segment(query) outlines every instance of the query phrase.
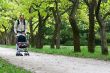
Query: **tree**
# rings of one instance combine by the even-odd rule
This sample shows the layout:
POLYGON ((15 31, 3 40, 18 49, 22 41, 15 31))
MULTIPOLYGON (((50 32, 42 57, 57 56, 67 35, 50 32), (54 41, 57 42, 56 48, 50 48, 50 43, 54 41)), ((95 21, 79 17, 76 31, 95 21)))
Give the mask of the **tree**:
POLYGON ((46 5, 46 1, 40 1, 40 2, 38 5, 36 1, 36 3, 34 3, 34 8, 33 6, 34 11, 37 11, 38 19, 38 23, 35 27, 35 29, 38 28, 38 31, 36 31, 35 40, 36 38, 35 44, 36 42, 36 48, 43 48, 44 42, 44 38, 45 28, 45 24, 48 18, 49 18, 49 14, 50 16, 48 9, 49 11, 49 5, 47 5, 48 3, 46 5))
POLYGON ((76 16, 77 9, 79 4, 79 0, 70 0, 71 3, 72 1, 72 6, 71 10, 69 14, 69 21, 71 25, 73 34, 73 38, 74 50, 76 52, 80 52, 81 51, 80 48, 80 39, 79 30, 77 25, 76 16))
POLYGON ((43 41, 44 37, 44 32, 46 20, 48 19, 49 15, 47 13, 47 16, 43 18, 38 10, 39 21, 38 26, 38 32, 36 34, 36 48, 43 48, 44 42, 43 44, 44 39, 43 41))
POLYGON ((58 5, 59 7, 58 2, 58 0, 53 1, 55 2, 55 9, 53 6, 52 11, 54 17, 55 23, 55 27, 54 34, 52 40, 51 48, 54 48, 55 43, 56 44, 56 48, 60 48, 60 35, 61 23, 61 19, 59 9, 58 5))
POLYGON ((1 6, 0 11, 1 9, 0 16, 1 16, 0 21, 1 28, 0 29, 1 29, 1 33, 2 35, 0 35, 1 36, 3 36, 0 38, 3 40, 2 44, 3 44, 5 40, 5 44, 15 44, 15 37, 13 29, 15 19, 17 18, 16 15, 17 14, 13 11, 16 11, 13 9, 17 7, 16 6, 12 1, 1 0, 0 4, 1 6), (10 38, 9 39, 9 37, 10 37, 10 38))
POLYGON ((102 0, 98 0, 97 6, 95 12, 97 21, 98 21, 100 27, 100 31, 101 43, 102 54, 107 55, 108 53, 107 41, 106 32, 106 24, 104 20, 109 14, 110 16, 110 12, 107 12, 104 16, 103 18, 100 10, 102 8, 100 7, 102 0))
POLYGON ((88 51, 92 53, 94 52, 95 46, 95 30, 94 32, 95 24, 95 12, 96 0, 90 0, 92 1, 85 0, 84 1, 88 7, 89 13, 89 26, 88 39, 88 51))

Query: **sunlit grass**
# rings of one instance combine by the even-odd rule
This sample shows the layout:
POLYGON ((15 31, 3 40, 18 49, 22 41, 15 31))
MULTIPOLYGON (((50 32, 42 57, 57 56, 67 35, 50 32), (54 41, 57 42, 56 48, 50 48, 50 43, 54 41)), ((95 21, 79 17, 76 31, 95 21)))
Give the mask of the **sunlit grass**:
MULTIPOLYGON (((62 46, 61 49, 52 49, 48 46, 46 46, 42 49, 40 49, 30 48, 30 51, 42 53, 53 54, 59 55, 70 56, 78 57, 85 58, 91 58, 103 60, 110 60, 110 55, 105 56, 107 55, 102 55, 101 53, 101 49, 98 45, 95 49, 95 52, 93 53, 89 53, 87 47, 88 46, 81 46, 81 52, 77 53, 75 53, 72 46, 62 46)), ((109 52, 110 54, 110 51, 109 52)))
POLYGON ((30 72, 25 70, 25 69, 17 67, 11 64, 10 64, 6 61, 1 58, 0 59, 0 73, 32 73, 30 72))

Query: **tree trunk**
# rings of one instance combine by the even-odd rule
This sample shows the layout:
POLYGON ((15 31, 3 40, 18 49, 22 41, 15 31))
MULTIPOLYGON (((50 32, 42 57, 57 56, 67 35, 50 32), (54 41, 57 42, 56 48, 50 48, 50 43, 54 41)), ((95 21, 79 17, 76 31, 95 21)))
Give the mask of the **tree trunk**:
POLYGON ((107 55, 108 53, 107 41, 106 34, 106 29, 105 31, 106 27, 106 23, 105 23, 103 18, 101 17, 100 10, 101 0, 99 0, 96 8, 95 15, 96 13, 96 18, 98 22, 100 27, 100 31, 101 43, 102 54, 107 55))
POLYGON ((43 17, 41 15, 39 11, 38 12, 39 19, 38 28, 38 32, 36 34, 36 48, 43 48, 43 32, 44 34, 43 30, 45 30, 43 28, 44 26, 42 22, 43 21, 43 17))
POLYGON ((73 34, 73 40, 74 48, 74 52, 80 52, 81 51, 80 48, 80 39, 79 30, 75 19, 74 18, 74 17, 69 16, 69 21, 71 25, 73 34))
POLYGON ((51 48, 55 48, 56 40, 57 30, 57 26, 59 25, 55 24, 55 28, 52 39, 51 44, 51 48))
POLYGON ((48 19, 49 15, 48 13, 47 15, 44 19, 43 15, 42 17, 39 11, 38 12, 39 19, 38 28, 38 32, 36 32, 36 48, 43 48, 44 42, 44 34, 45 30, 44 32, 45 28, 45 24, 47 19, 48 19))
POLYGON ((95 33, 94 28, 95 24, 94 19, 95 21, 94 17, 95 13, 94 14, 95 9, 95 5, 96 1, 95 0, 91 0, 93 1, 89 4, 88 8, 89 6, 89 27, 88 40, 88 51, 92 53, 94 53, 95 45, 95 33))
POLYGON ((59 49, 60 47, 60 34, 61 24, 61 20, 58 6, 58 2, 59 1, 55 0, 55 3, 56 7, 54 8, 52 8, 52 10, 55 22, 55 28, 52 40, 51 47, 52 48, 54 48, 54 45, 56 45, 56 48, 59 49))
POLYGON ((31 46, 34 47, 35 46, 34 42, 33 29, 32 21, 32 17, 31 16, 29 20, 30 28, 30 40, 29 38, 31 46))
POLYGON ((10 43, 11 45, 15 45, 16 43, 16 39, 15 34, 13 28, 14 30, 14 21, 13 23, 14 20, 15 19, 11 20, 10 22, 12 25, 10 32, 10 43))
POLYGON ((54 48, 55 45, 58 50, 60 47, 60 34, 61 22, 57 21, 56 21, 54 33, 52 39, 51 48, 54 48))
POLYGON ((43 44, 44 34, 43 30, 45 29, 43 29, 45 25, 41 24, 39 24, 38 27, 38 32, 36 36, 36 48, 43 48, 43 44))
POLYGON ((100 30, 101 42, 102 54, 108 54, 108 52, 107 41, 106 34, 106 28, 105 30, 106 26, 107 25, 103 25, 100 30))
POLYGON ((57 19, 56 12, 54 8, 52 8, 52 12, 54 17, 55 22, 54 29, 55 27, 54 31, 51 43, 51 48, 55 48, 56 44, 56 42, 57 30, 58 24, 56 23, 57 19))
POLYGON ((61 25, 61 21, 60 16, 58 11, 57 16, 57 20, 56 24, 59 26, 57 26, 57 30, 56 41, 56 48, 59 49, 60 47, 60 33, 61 25))
POLYGON ((72 2, 73 3, 71 11, 69 17, 69 21, 71 25, 73 34, 73 40, 74 48, 74 52, 80 52, 81 51, 80 48, 80 38, 79 31, 75 17, 76 15, 77 7, 78 9, 79 0, 74 0, 76 1, 72 2))
POLYGON ((51 48, 55 48, 55 30, 54 32, 51 43, 51 48))
MULTIPOLYGON (((33 29, 33 24, 32 23, 33 17, 31 17, 29 18, 29 22, 30 26, 29 24, 30 32, 30 36, 29 40, 32 47, 36 46, 35 45, 34 37, 33 32, 34 32, 33 29)), ((30 15, 32 12, 32 6, 30 6, 29 11, 30 15)))
POLYGON ((5 37, 4 42, 5 40, 5 45, 7 45, 7 29, 4 25, 3 23, 2 26, 4 29, 4 39, 5 37))
POLYGON ((107 55, 108 53, 107 41, 106 34, 106 24, 102 18, 101 17, 100 15, 97 19, 100 26, 100 32, 101 44, 102 54, 107 55))

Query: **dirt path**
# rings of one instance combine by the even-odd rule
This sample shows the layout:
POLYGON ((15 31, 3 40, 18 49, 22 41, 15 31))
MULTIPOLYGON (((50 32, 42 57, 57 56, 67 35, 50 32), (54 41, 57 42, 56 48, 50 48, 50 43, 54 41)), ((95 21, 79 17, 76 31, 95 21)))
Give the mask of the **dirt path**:
POLYGON ((11 63, 18 66, 23 67, 26 69, 30 70, 31 71, 33 72, 31 73, 110 73, 110 62, 101 61, 97 60, 89 59, 76 58, 72 57, 58 56, 54 55, 50 55, 38 53, 31 53, 33 52, 29 53, 32 55, 30 56, 16 57, 15 54, 15 50, 13 49, 4 48, 0 48, 0 57, 1 57, 7 60, 11 63))

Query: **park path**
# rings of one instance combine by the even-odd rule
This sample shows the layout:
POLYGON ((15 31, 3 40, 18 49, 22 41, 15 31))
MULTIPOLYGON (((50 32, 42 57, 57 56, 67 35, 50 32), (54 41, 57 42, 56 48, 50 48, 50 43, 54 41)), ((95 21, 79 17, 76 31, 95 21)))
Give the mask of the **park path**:
POLYGON ((22 67, 28 70, 32 71, 32 73, 110 73, 110 62, 97 60, 91 59, 85 59, 81 58, 69 57, 54 55, 50 55, 46 54, 36 53, 30 52, 31 55, 29 56, 16 57, 15 54, 16 50, 15 52, 15 49, 4 48, 0 48, 0 57, 1 57, 6 60, 10 62, 12 64, 16 65, 20 67, 22 67))

